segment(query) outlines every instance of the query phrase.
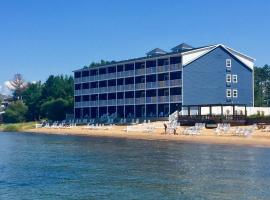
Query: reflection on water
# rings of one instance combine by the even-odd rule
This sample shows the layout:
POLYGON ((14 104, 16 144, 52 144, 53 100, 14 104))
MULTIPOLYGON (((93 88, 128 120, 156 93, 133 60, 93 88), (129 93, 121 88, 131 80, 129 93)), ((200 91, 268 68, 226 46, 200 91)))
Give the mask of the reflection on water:
POLYGON ((244 199, 270 199, 270 149, 264 148, 188 144, 183 144, 175 142, 164 142, 120 139, 98 138, 67 136, 38 135, 14 133, 0 133, 0 199, 112 199, 244 199))

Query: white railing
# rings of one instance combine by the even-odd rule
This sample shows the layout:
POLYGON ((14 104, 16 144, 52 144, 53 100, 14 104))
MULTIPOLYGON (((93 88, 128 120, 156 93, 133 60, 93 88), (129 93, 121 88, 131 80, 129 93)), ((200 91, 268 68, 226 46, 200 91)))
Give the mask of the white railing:
POLYGON ((129 85, 125 85, 125 90, 134 90, 134 84, 127 84, 129 85))
POLYGON ((117 87, 117 91, 124 91, 125 87, 124 85, 118 85, 117 87))
POLYGON ((124 99, 117 99, 117 105, 124 105, 124 99))
POLYGON ((157 86, 157 82, 148 82, 147 81, 146 86, 147 89, 156 88, 157 86))
POLYGON ((136 98, 135 101, 136 104, 145 104, 145 97, 139 97, 141 98, 136 98))
POLYGON ((145 69, 136 69, 135 72, 136 75, 144 75, 145 73, 145 69))
POLYGON ((74 94, 77 95, 81 95, 81 90, 74 90, 74 94))
POLYGON ((169 96, 159 96, 158 99, 159 104, 160 103, 169 102, 169 96))
POLYGON ((170 67, 169 65, 166 65, 162 66, 158 66, 157 68, 157 72, 164 72, 169 71, 170 67))
POLYGON ((180 79, 174 79, 176 80, 171 80, 170 82, 170 86, 180 86, 178 87, 182 86, 182 80, 180 79))
POLYGON ((182 69, 181 64, 172 64, 171 63, 170 68, 171 71, 180 70, 182 69))
POLYGON ((170 81, 168 80, 164 81, 159 81, 158 84, 159 87, 169 87, 170 83, 170 81))
POLYGON ((157 97, 146 97, 146 103, 157 103, 157 97))
POLYGON ((155 73, 156 73, 157 68, 155 67, 149 67, 151 68, 146 68, 146 74, 155 73))
POLYGON ((170 97, 170 101, 173 102, 178 102, 182 101, 182 96, 180 95, 171 95, 170 97))
POLYGON ((112 99, 108 100, 108 105, 116 105, 117 102, 116 99, 112 99))
POLYGON ((145 89, 145 83, 139 83, 135 85, 135 88, 138 89, 145 89))
POLYGON ((125 104, 134 104, 134 98, 126 98, 125 100, 125 104))

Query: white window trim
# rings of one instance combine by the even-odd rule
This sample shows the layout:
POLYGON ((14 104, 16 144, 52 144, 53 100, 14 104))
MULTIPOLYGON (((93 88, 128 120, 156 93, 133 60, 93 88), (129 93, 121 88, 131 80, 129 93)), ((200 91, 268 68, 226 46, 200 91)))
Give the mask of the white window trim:
POLYGON ((238 81, 238 75, 233 75, 232 78, 233 83, 237 83, 238 81))
POLYGON ((226 96, 227 98, 231 98, 232 97, 232 93, 231 89, 226 89, 226 96))
POLYGON ((231 74, 226 74, 226 83, 231 83, 232 79, 231 74))
POLYGON ((230 59, 226 59, 226 66, 227 68, 231 68, 232 64, 232 60, 230 59))
POLYGON ((238 91, 239 90, 235 89, 233 91, 233 97, 236 98, 238 97, 238 91))

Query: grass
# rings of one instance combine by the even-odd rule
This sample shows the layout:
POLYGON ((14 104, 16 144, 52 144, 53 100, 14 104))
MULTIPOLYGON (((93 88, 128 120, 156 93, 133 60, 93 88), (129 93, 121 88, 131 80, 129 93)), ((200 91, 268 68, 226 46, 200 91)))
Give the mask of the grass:
POLYGON ((17 132, 31 129, 35 128, 35 126, 36 122, 28 122, 24 123, 20 123, 8 124, 4 124, 0 125, 0 131, 9 132, 17 132))

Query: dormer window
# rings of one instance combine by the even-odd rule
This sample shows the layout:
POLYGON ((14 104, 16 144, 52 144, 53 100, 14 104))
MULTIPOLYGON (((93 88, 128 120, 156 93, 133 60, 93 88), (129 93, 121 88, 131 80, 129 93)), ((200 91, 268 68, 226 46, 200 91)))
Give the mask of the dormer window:
POLYGON ((234 82, 232 83, 237 83, 238 81, 238 76, 237 75, 233 75, 232 81, 234 82))
POLYGON ((231 74, 226 74, 226 81, 227 83, 231 83, 231 74))
POLYGON ((227 68, 231 68, 232 63, 231 60, 232 59, 226 59, 226 66, 227 68))

